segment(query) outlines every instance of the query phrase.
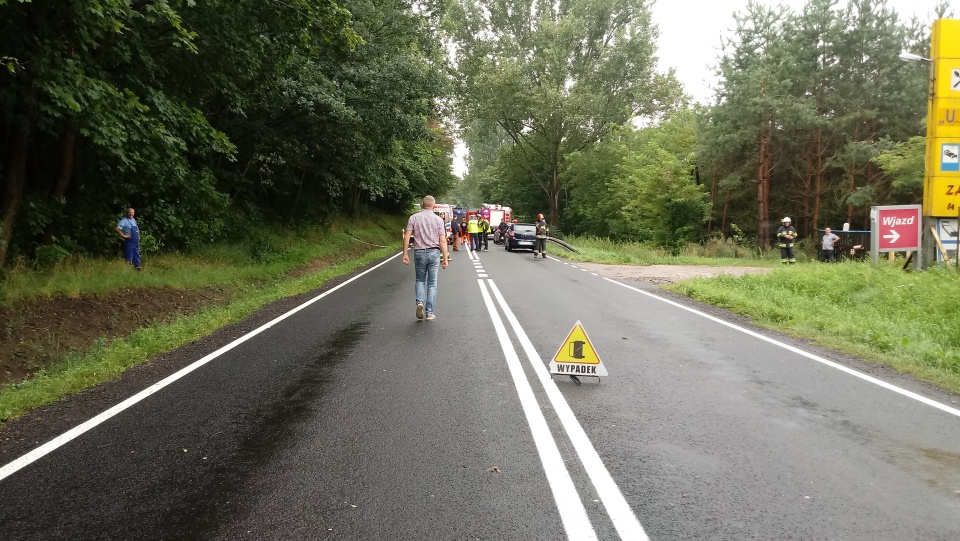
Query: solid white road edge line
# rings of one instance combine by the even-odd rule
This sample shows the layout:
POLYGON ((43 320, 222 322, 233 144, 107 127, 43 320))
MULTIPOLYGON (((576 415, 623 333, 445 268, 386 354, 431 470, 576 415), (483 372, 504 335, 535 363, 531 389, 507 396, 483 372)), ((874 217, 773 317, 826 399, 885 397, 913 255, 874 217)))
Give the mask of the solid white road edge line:
POLYGON ((670 300, 616 281, 603 276, 605 280, 695 314, 779 347, 841 371, 927 405, 941 410, 952 415, 960 417, 960 410, 946 405, 845 366, 784 343, 713 316, 670 300))
POLYGON ((520 361, 507 332, 482 279, 477 279, 479 286, 502 349, 540 458, 568 539, 575 540, 597 540, 596 535, 583 504, 528 380, 523 371, 520 361))
POLYGON ((649 539, 642 526, 583 429, 569 405, 552 379, 546 366, 492 279, 487 281, 497 301, 518 338, 536 375, 543 387, 582 463, 621 539, 628 541, 645 541, 649 539))
POLYGON ((0 482, 10 476, 76 438, 143 400, 232 349, 319 300, 384 265, 402 254, 398 253, 373 267, 313 298, 213 352, 90 419, 60 435, 0 468, 0 482))

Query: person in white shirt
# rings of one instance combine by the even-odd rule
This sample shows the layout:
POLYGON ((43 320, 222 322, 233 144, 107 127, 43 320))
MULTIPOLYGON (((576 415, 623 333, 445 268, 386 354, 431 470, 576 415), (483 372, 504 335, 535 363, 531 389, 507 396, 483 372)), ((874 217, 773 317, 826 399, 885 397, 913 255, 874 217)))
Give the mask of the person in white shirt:
POLYGON ((827 262, 836 262, 835 255, 835 250, 834 245, 841 238, 832 232, 831 228, 827 227, 822 238, 822 261, 827 262))

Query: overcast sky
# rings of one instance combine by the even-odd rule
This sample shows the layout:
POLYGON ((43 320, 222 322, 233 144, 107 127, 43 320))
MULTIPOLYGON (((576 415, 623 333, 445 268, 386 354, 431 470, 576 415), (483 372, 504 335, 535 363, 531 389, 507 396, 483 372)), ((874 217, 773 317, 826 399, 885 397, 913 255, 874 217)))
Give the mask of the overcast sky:
MULTIPOLYGON (((744 10, 749 0, 658 0, 653 7, 653 18, 660 31, 657 50, 661 72, 673 67, 687 94, 696 101, 708 103, 712 95, 711 87, 717 83, 711 66, 715 64, 722 36, 732 35, 734 26, 733 13, 744 10)), ((916 14, 922 20, 932 21, 932 15, 936 0, 888 0, 889 4, 906 20, 916 14)), ((463 145, 458 144, 453 172, 460 177, 464 173, 465 165, 463 159, 465 152, 463 145)), ((785 4, 800 12, 807 0, 782 0, 785 4)), ((960 0, 954 0, 950 2, 956 14, 960 13, 960 0)), ((775 5, 780 2, 767 2, 775 5)), ((840 0, 842 6, 846 0, 840 0)))
MULTIPOLYGON (((686 2, 675 0, 658 0, 653 6, 653 18, 660 31, 658 42, 658 54, 662 72, 673 67, 687 94, 700 102, 709 102, 712 95, 710 87, 716 83, 711 67, 715 63, 722 36, 733 35, 734 24, 733 13, 745 10, 748 0, 690 0, 686 2)), ((888 4, 893 7, 904 20, 916 15, 922 20, 932 21, 932 15, 936 0, 888 0, 888 4)), ((796 12, 802 11, 807 0, 782 0, 796 12)), ((950 2, 955 12, 959 12, 960 0, 950 2)), ((781 2, 764 2, 775 5, 781 2)), ((845 0, 841 0, 839 5, 845 5, 845 0)))

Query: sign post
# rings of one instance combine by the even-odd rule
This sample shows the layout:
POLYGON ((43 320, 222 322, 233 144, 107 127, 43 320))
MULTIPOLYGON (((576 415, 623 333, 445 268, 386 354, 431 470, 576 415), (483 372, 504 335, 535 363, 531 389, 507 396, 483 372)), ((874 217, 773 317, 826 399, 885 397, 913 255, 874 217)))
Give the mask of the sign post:
POLYGON ((957 216, 960 209, 960 110, 960 19, 937 19, 931 27, 931 68, 928 89, 928 100, 924 187, 922 211, 922 246, 920 250, 921 268, 927 268, 937 262, 935 240, 930 230, 936 227, 938 218, 952 218, 957 216))
MULTIPOLYGON (((922 205, 898 205, 896 206, 879 206, 871 207, 871 255, 872 261, 876 262, 880 252, 895 252, 900 251, 909 252, 921 250, 922 228, 923 224, 922 205)), ((921 270, 920 257, 916 257, 914 262, 916 270, 921 270)))

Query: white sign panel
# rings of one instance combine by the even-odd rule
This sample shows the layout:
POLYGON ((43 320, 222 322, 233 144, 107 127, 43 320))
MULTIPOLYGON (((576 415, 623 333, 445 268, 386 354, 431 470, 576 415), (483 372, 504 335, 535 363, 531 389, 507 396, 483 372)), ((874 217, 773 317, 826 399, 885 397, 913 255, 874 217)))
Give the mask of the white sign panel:
MULTIPOLYGON (((960 230, 957 219, 937 219, 937 228, 938 236, 951 261, 956 261, 956 253, 958 246, 958 240, 960 240, 960 230)), ((942 262, 943 258, 939 250, 937 250, 937 260, 942 262)))
POLYGON ((955 172, 960 171, 960 144, 954 143, 942 144, 941 153, 941 172, 955 172))

